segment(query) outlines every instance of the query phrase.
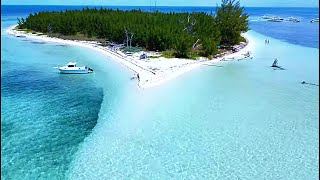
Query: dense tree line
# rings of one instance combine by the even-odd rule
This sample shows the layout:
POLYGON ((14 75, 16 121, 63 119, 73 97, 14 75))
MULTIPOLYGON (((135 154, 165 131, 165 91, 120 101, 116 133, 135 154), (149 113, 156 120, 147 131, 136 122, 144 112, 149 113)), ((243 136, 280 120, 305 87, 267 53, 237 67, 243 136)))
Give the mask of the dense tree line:
POLYGON ((95 37, 118 43, 129 43, 133 46, 138 46, 146 48, 148 50, 157 50, 161 51, 168 50, 173 50, 176 57, 190 57, 191 54, 197 54, 205 56, 209 56, 217 53, 218 45, 232 45, 240 42, 240 32, 248 30, 248 16, 244 13, 239 3, 232 0, 223 0, 221 6, 216 9, 216 15, 203 13, 171 13, 149 12, 144 12, 140 10, 123 11, 100 8, 101 9, 93 9, 85 8, 81 10, 68 10, 60 12, 42 12, 31 14, 25 19, 18 19, 18 28, 23 29, 28 29, 39 32, 51 34, 73 35, 82 34, 88 37, 95 37))

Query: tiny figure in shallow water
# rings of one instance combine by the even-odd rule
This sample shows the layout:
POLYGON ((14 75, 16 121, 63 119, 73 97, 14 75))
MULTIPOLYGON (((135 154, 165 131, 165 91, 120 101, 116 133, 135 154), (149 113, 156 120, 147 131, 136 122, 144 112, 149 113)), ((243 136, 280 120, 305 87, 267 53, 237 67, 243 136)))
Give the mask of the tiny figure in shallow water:
POLYGON ((138 81, 140 81, 140 77, 138 72, 137 75, 138 81))

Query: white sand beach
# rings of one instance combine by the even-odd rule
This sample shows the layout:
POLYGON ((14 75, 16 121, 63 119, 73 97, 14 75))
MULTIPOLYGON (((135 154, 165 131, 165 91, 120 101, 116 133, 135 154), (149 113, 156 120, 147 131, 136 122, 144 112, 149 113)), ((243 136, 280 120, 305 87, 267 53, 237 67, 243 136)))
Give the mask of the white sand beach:
POLYGON ((138 73, 140 77, 138 84, 140 88, 148 88, 153 87, 160 84, 177 77, 195 68, 205 64, 207 65, 216 63, 222 60, 228 61, 231 60, 250 59, 251 57, 246 57, 246 53, 251 52, 254 46, 254 42, 252 38, 246 32, 241 35, 247 39, 247 43, 244 47, 240 47, 238 52, 226 54, 220 57, 209 60, 206 58, 201 58, 198 60, 183 59, 175 58, 163 58, 165 57, 154 58, 140 59, 140 54, 145 53, 149 56, 154 56, 155 54, 151 52, 140 52, 134 53, 130 56, 125 54, 120 51, 112 51, 110 47, 106 47, 100 46, 97 42, 70 40, 65 40, 44 35, 34 34, 23 31, 20 31, 13 29, 17 26, 15 25, 10 27, 6 32, 17 37, 22 37, 34 39, 49 42, 80 46, 92 49, 102 53, 106 56, 116 61, 121 63, 136 73, 138 73))

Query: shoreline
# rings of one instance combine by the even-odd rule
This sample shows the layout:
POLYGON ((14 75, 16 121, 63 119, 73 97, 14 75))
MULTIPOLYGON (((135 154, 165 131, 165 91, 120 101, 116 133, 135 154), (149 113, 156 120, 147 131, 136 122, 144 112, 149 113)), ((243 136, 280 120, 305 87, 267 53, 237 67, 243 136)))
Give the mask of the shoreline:
POLYGON ((199 60, 184 59, 176 58, 166 58, 162 57, 156 58, 151 58, 140 60, 139 58, 142 53, 146 53, 148 54, 151 52, 140 52, 134 53, 130 56, 125 54, 120 51, 112 51, 109 47, 99 46, 97 42, 91 41, 66 40, 54 37, 48 37, 47 35, 43 35, 28 33, 24 31, 20 31, 13 29, 18 25, 14 25, 5 31, 10 34, 18 37, 22 37, 39 40, 46 42, 51 42, 63 44, 74 45, 91 49, 99 52, 110 58, 115 61, 119 62, 124 65, 135 73, 138 73, 140 77, 140 81, 138 81, 138 86, 143 89, 144 88, 150 88, 161 84, 165 82, 173 79, 198 67, 202 65, 211 65, 220 61, 231 61, 236 59, 240 60, 248 58, 244 53, 252 52, 254 42, 250 36, 246 33, 241 34, 246 40, 245 46, 240 49, 236 52, 232 53, 228 52, 220 57, 214 58, 210 60, 206 58, 202 58, 199 60))

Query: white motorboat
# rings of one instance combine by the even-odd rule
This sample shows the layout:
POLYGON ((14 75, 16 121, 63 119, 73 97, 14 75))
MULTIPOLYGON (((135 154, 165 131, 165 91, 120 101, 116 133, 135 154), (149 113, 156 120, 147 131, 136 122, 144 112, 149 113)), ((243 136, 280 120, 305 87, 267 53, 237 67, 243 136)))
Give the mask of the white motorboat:
POLYGON ((55 68, 59 69, 60 73, 65 74, 84 74, 93 72, 93 69, 89 68, 90 67, 84 66, 78 67, 75 62, 70 62, 66 65, 61 67, 57 67, 55 68))
POLYGON ((310 22, 312 23, 317 22, 319 22, 319 18, 314 18, 316 19, 312 19, 310 22))

